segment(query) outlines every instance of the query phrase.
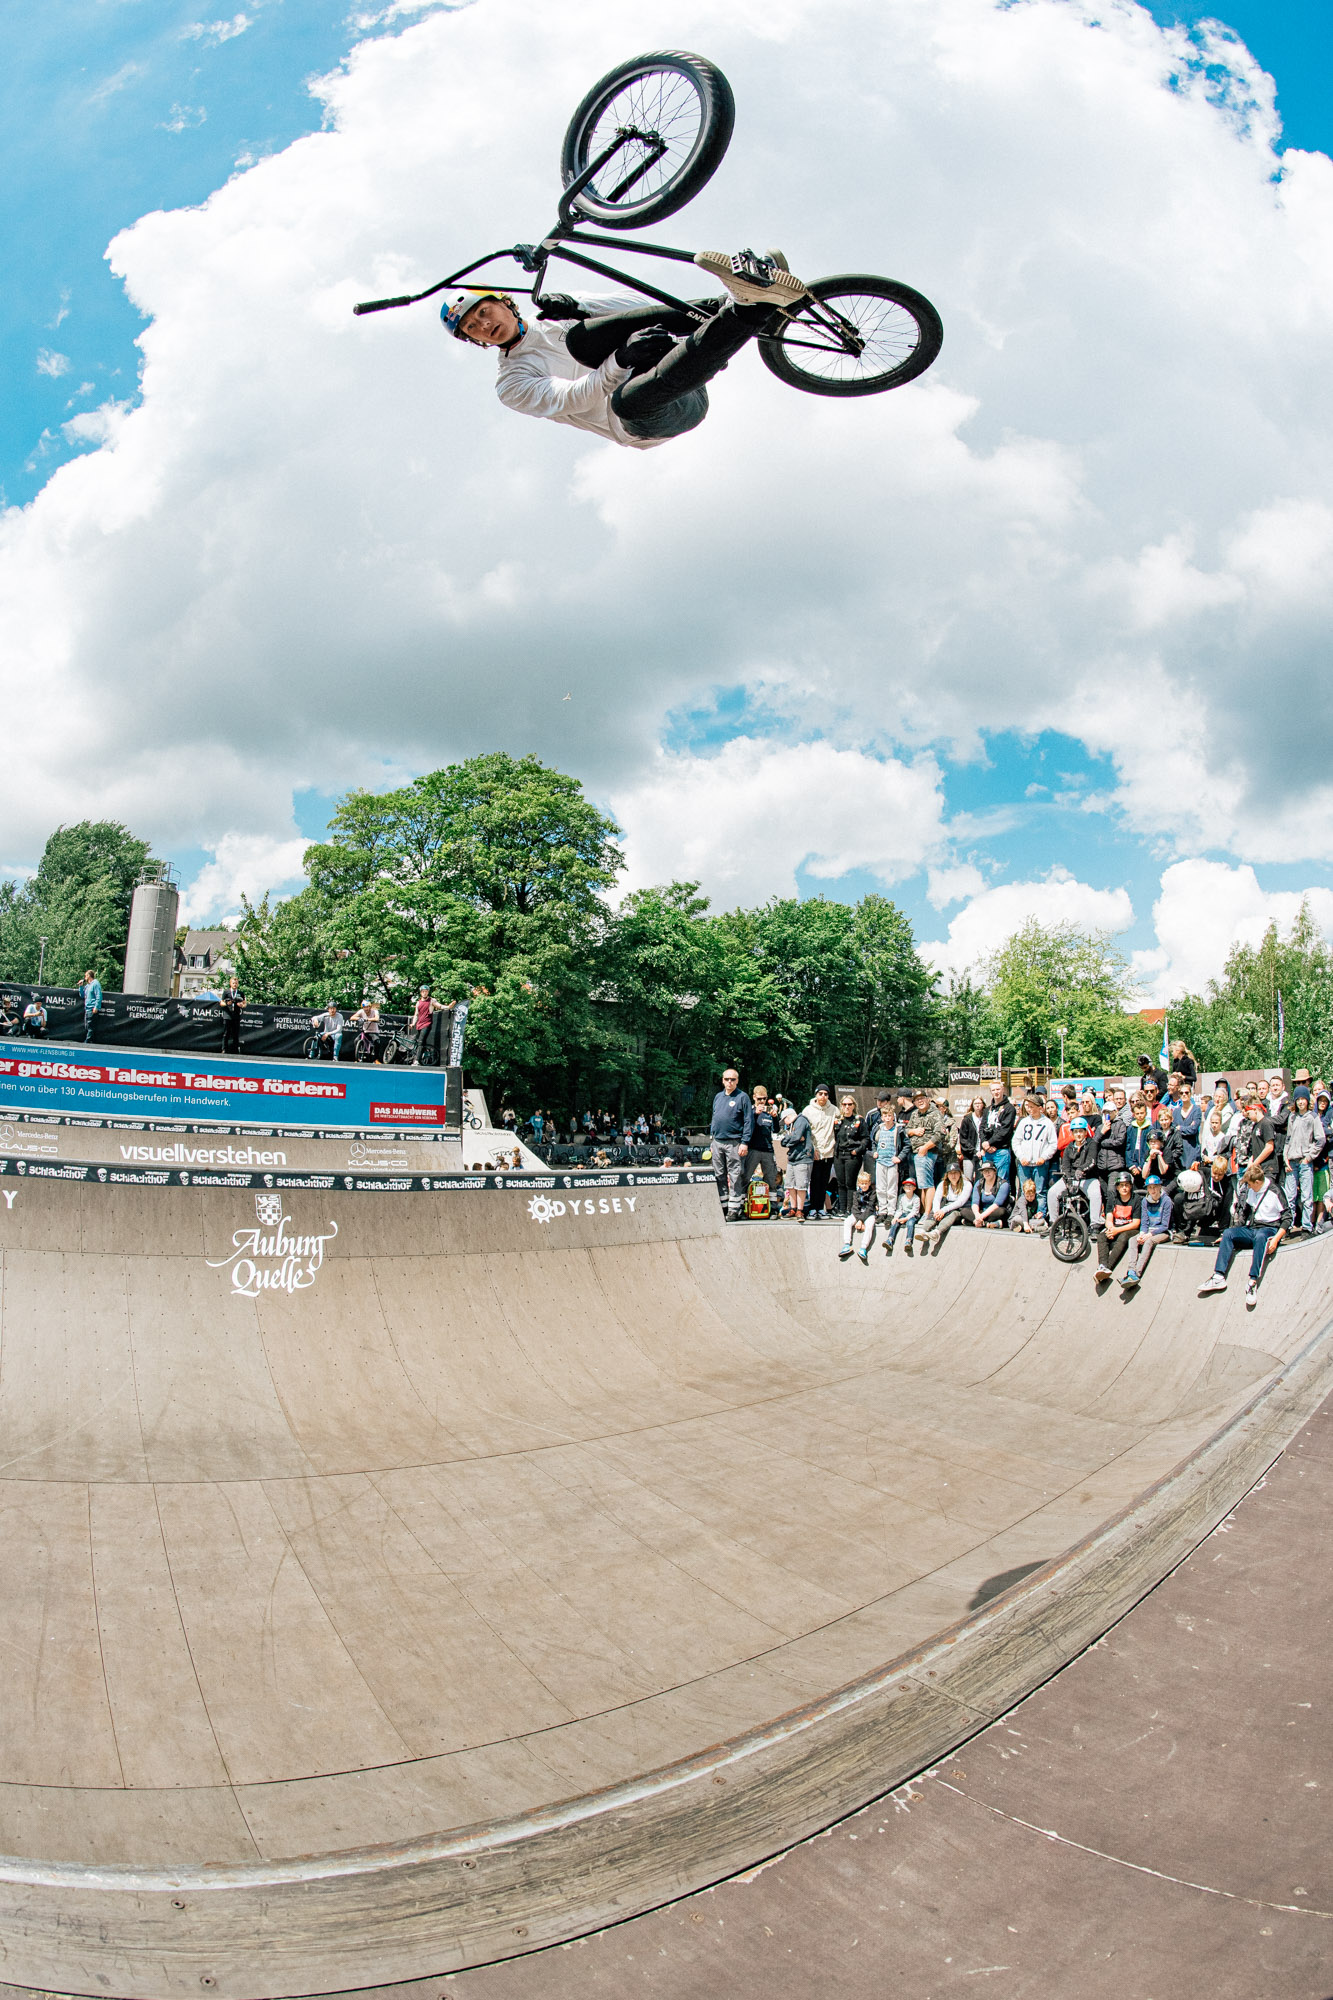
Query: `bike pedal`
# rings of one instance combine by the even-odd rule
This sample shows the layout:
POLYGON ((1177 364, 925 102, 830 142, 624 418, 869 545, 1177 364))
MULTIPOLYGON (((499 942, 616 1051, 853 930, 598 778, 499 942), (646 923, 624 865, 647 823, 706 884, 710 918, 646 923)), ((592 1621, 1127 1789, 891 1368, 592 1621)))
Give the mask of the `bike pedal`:
POLYGON ((730 264, 733 274, 752 284, 767 286, 772 284, 778 272, 778 266, 772 258, 758 255, 748 249, 731 255, 730 264))

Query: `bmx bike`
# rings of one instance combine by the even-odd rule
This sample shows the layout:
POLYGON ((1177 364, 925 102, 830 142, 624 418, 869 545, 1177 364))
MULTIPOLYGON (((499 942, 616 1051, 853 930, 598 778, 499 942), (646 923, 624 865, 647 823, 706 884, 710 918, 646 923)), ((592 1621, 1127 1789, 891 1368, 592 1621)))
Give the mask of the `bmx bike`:
POLYGON ((414 1064, 427 1067, 438 1066, 440 1059, 439 1051, 433 1040, 428 1040, 418 1053, 416 1032, 408 1026, 388 1029, 383 1036, 379 1059, 384 1064, 414 1064))
POLYGON ((1089 1200, 1081 1184, 1067 1193, 1059 1216, 1049 1229, 1049 1241, 1052 1254, 1061 1262, 1071 1264, 1079 1262, 1088 1255, 1092 1238, 1089 1200))
MULTIPOLYGON (((570 318, 569 301, 544 291, 548 267, 555 259, 610 279, 702 325, 717 303, 686 300, 587 254, 589 245, 694 266, 694 252, 655 243, 621 241, 593 230, 631 231, 663 220, 691 201, 718 169, 732 136, 735 112, 731 87, 717 66, 689 52, 663 51, 632 58, 604 76, 579 104, 566 133, 560 162, 563 186, 556 221, 538 243, 521 243, 489 252, 418 293, 362 302, 352 308, 356 316, 411 305, 459 284, 502 259, 512 260, 533 282, 506 288, 529 297, 539 318, 570 318)), ((780 309, 780 324, 757 339, 761 359, 774 375, 793 388, 834 398, 877 394, 910 382, 929 368, 940 350, 944 333, 938 311, 920 292, 895 280, 864 274, 847 274, 815 280, 801 301, 780 309)))

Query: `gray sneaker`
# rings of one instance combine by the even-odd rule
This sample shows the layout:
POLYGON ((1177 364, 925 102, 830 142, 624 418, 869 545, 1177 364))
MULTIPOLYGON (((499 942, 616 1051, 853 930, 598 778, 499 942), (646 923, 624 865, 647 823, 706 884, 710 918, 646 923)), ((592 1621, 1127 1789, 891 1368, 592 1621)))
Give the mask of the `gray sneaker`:
POLYGON ((1198 1296, 1203 1297, 1214 1293, 1225 1292, 1227 1288, 1227 1280, 1215 1271, 1198 1290, 1198 1296))
POLYGON ((760 256, 748 249, 738 253, 704 252, 696 254, 694 262, 725 286, 738 303, 749 305, 770 304, 777 307, 794 305, 807 295, 807 287, 786 268, 786 261, 779 251, 760 256))

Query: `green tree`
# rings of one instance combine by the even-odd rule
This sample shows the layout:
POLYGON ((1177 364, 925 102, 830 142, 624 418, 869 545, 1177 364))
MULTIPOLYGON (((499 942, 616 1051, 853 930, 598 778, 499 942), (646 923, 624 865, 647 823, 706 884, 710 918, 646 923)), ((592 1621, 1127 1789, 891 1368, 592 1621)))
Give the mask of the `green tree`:
POLYGON ((307 1001, 353 1000, 366 990, 401 1006, 422 982, 444 1000, 470 999, 469 1068, 484 1083, 509 1079, 525 1093, 562 1097, 566 1055, 586 1038, 593 962, 605 915, 602 897, 623 867, 614 824, 587 801, 578 782, 527 756, 519 761, 495 752, 428 774, 405 787, 379 795, 357 790, 343 799, 332 817, 328 839, 306 850, 309 885, 296 898, 247 910, 242 926, 245 970, 257 989, 307 1001))
POLYGON ((1070 924, 1046 926, 1033 916, 987 961, 986 972, 990 1004, 1006 1065, 1044 1063, 1049 1048, 1052 1062, 1058 1064, 1063 1027, 1065 1070, 1071 1074, 1121 1073, 1143 1031, 1130 1011, 1136 991, 1125 960, 1108 933, 1082 932, 1070 924))
POLYGON ((993 1064, 1003 1039, 1002 1027, 985 987, 974 984, 968 973, 959 978, 951 975, 947 991, 939 998, 937 1029, 942 1059, 940 1067, 993 1064))
POLYGON ((89 967, 109 991, 122 988, 131 898, 139 874, 149 856, 149 847, 117 822, 84 822, 58 829, 49 837, 36 873, 26 883, 0 882, 0 978, 23 983, 35 982, 42 957, 40 938, 47 937, 42 978, 51 985, 74 986, 89 967))
POLYGON ((1333 1067, 1333 954, 1305 902, 1285 937, 1273 922, 1257 945, 1237 944, 1228 956, 1221 980, 1210 982, 1205 995, 1182 994, 1168 1010, 1173 1035, 1182 1035, 1205 1068, 1244 1069, 1277 1066, 1280 1062, 1324 1075, 1333 1067), (1279 1025, 1285 1028, 1279 1050, 1279 1025))

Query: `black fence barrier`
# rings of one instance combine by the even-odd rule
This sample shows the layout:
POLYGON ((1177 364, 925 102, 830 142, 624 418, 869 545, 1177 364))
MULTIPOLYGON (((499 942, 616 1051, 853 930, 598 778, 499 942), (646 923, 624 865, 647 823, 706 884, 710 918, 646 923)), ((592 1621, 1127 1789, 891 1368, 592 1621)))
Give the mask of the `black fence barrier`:
MULTIPOLYGON (((106 993, 95 1019, 92 1041, 99 1045, 149 1049, 174 1048, 221 1054, 225 1023, 219 1004, 211 1001, 106 993)), ((239 1054, 246 1057, 300 1059, 311 1033, 313 1008, 247 1005, 241 1017, 239 1054)), ((32 998, 37 998, 48 1013, 46 1039, 68 1043, 83 1041, 85 1021, 81 989, 36 988, 0 981, 0 1010, 5 1000, 12 1002, 11 1019, 19 1018, 32 998)), ((425 1057, 437 1064, 447 1059, 454 1009, 446 1006, 435 1014, 425 1057)), ((381 1035, 393 1032, 404 1042, 412 1038, 407 1015, 381 1014, 381 1035)), ((339 1059, 356 1061, 358 1033, 347 1016, 339 1059)))

